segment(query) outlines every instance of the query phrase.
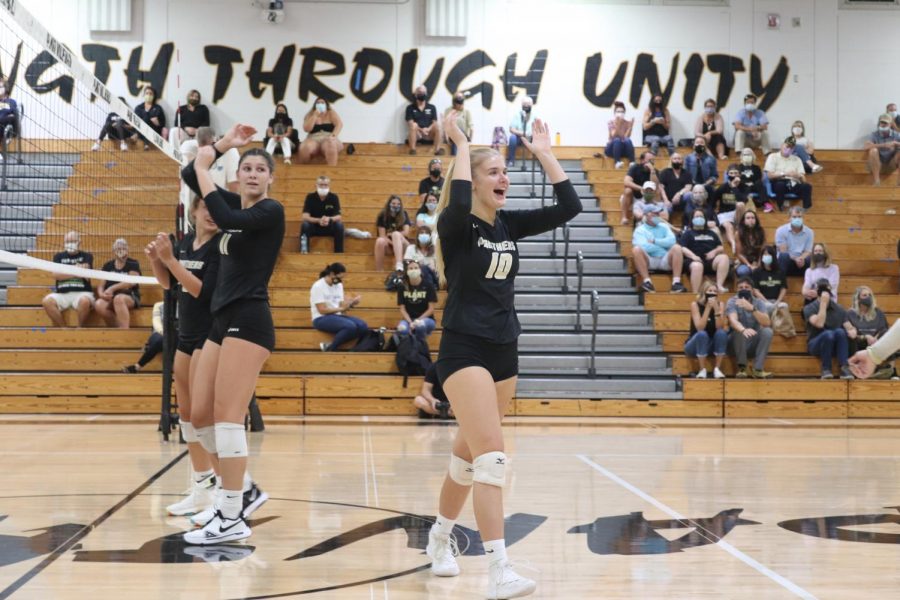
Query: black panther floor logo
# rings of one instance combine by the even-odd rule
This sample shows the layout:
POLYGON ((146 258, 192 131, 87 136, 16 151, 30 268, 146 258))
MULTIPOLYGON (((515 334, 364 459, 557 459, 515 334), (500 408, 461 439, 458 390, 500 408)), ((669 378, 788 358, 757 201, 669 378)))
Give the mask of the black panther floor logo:
MULTIPOLYGON (((0 535, 0 567, 22 562, 48 554, 86 526, 80 524, 68 523, 30 530, 29 531, 41 532, 31 536, 0 535)), ((5 520, 8 515, 0 515, 0 521, 5 520)))
MULTIPOLYGON (((778 523, 779 526, 789 531, 805 535, 828 539, 857 542, 872 543, 900 544, 900 534, 874 531, 861 531, 850 529, 851 527, 881 524, 889 524, 900 525, 900 514, 884 513, 878 514, 847 515, 815 518, 806 518, 783 521, 778 523)), ((900 510, 900 506, 889 506, 884 508, 900 510)))

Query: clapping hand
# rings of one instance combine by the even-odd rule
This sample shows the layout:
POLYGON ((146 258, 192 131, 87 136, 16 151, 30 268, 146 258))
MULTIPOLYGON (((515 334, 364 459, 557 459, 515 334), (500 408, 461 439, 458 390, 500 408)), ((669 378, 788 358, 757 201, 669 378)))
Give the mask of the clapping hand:
POLYGON ((167 262, 173 258, 173 249, 168 233, 159 232, 154 242, 150 242, 155 246, 157 256, 161 262, 167 262))
POLYGON ((457 121, 461 113, 455 110, 452 110, 445 116, 443 125, 445 134, 452 143, 458 147, 468 143, 468 141, 464 133, 459 127, 457 121))
POLYGON ((536 119, 532 127, 532 138, 530 142, 527 137, 522 137, 522 142, 529 151, 536 156, 540 154, 550 152, 551 145, 549 127, 542 119, 536 119))

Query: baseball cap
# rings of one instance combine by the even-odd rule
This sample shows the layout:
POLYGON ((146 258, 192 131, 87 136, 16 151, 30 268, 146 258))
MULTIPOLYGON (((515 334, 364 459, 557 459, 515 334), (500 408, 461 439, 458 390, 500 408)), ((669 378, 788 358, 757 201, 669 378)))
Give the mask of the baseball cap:
POLYGON ((656 183, 652 181, 647 181, 643 184, 642 189, 649 189, 656 190, 657 188, 656 183))

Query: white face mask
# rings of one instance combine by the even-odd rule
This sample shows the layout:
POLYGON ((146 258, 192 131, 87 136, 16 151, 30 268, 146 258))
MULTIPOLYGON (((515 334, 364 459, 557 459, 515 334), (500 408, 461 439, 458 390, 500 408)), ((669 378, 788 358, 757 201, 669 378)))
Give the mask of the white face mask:
POLYGON ((742 155, 741 157, 741 161, 743 165, 748 166, 752 165, 753 161, 753 156, 749 155, 742 155))
POLYGON ((116 249, 114 253, 117 258, 122 259, 128 256, 128 250, 126 249, 118 248, 120 249, 116 249))
POLYGON ((64 249, 68 252, 73 253, 77 252, 79 246, 78 242, 66 242, 64 245, 64 249))
POLYGON ((433 202, 429 202, 427 203, 426 204, 426 208, 429 212, 433 212, 436 210, 437 204, 438 203, 433 202))
POLYGON ((328 195, 330 191, 330 187, 318 187, 317 190, 319 196, 324 197, 328 195))
POLYGON ((318 112, 322 113, 326 112, 326 105, 323 103, 316 103, 315 107, 318 112))
POLYGON ((615 116, 618 118, 624 118, 625 112, 623 111, 615 111, 615 116))
POLYGON ((748 103, 746 104, 745 105, 745 110, 749 112, 754 112, 756 108, 755 105, 756 104, 748 103))
POLYGON ((801 136, 803 132, 802 128, 798 127, 793 127, 792 130, 793 135, 797 137, 801 136))

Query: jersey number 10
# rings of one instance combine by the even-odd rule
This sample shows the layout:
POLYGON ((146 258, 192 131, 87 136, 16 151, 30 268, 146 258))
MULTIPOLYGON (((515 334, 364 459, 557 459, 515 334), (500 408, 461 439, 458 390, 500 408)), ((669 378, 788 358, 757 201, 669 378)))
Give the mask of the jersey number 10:
POLYGON ((492 252, 492 257, 491 262, 485 277, 489 279, 492 278, 500 280, 506 279, 513 265, 513 258, 512 254, 508 253, 492 252))

